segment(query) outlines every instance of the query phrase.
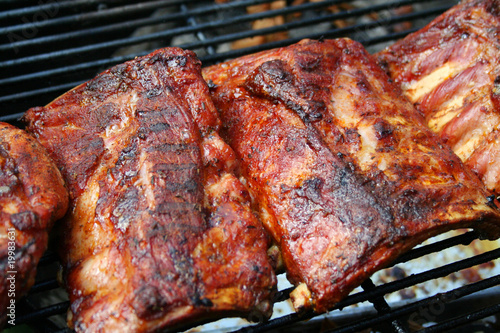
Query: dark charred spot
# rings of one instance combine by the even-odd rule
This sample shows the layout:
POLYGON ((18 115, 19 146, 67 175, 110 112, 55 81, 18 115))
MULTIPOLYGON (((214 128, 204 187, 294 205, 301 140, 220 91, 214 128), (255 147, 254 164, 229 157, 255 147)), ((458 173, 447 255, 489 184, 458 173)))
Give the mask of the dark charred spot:
POLYGON ((284 62, 280 60, 272 60, 265 62, 261 65, 248 76, 245 82, 245 86, 249 91, 258 96, 268 98, 279 98, 282 92, 292 89, 293 75, 288 71, 284 62))
POLYGON ((146 91, 145 94, 146 98, 149 99, 156 97, 162 94, 163 90, 163 88, 159 86, 158 86, 156 87, 155 87, 146 91))
POLYGON ((298 189, 296 191, 299 196, 304 197, 316 203, 321 202, 321 190, 324 182, 322 179, 316 178, 311 178, 313 179, 308 179, 304 181, 302 186, 298 189))
POLYGON ((195 143, 190 144, 178 143, 160 143, 162 144, 155 145, 147 148, 146 150, 149 152, 154 152, 152 151, 168 153, 169 152, 173 152, 182 153, 186 151, 195 151, 199 150, 199 146, 195 143))
POLYGON ((146 131, 142 130, 144 129, 139 129, 137 135, 138 138, 142 140, 146 139, 147 137, 146 131))
POLYGON ((88 123, 92 123, 101 130, 103 130, 112 123, 120 120, 119 113, 120 112, 116 107, 115 103, 106 103, 93 110, 92 115, 92 120, 88 123))
POLYGON ((382 120, 378 120, 374 125, 375 132, 378 140, 379 139, 380 140, 391 136, 393 132, 393 127, 388 123, 382 120))
POLYGON ((181 54, 171 54, 164 52, 156 52, 153 56, 143 59, 143 62, 147 65, 152 65, 157 62, 161 62, 169 67, 184 67, 189 64, 196 65, 200 65, 201 62, 197 58, 193 57, 194 53, 187 51, 181 54))
POLYGON ((321 64, 323 60, 322 56, 317 54, 313 54, 309 52, 301 52, 299 57, 295 58, 297 59, 297 64, 301 69, 305 71, 310 72, 318 68, 321 64))
POLYGON ((272 60, 264 63, 252 72, 247 78, 245 82, 245 86, 250 92, 259 97, 265 98, 273 102, 281 102, 296 113, 305 122, 312 122, 322 119, 325 106, 323 102, 312 100, 310 96, 305 97, 303 87, 297 85, 295 78, 290 67, 286 62, 279 60, 272 60))
POLYGON ((318 101, 312 100, 308 102, 309 106, 308 110, 309 109, 305 116, 305 121, 307 122, 311 122, 318 121, 322 119, 323 119, 323 111, 327 109, 326 108, 325 103, 322 101, 318 101))
POLYGON ((217 88, 217 85, 212 81, 214 80, 210 80, 206 81, 207 85, 210 88, 208 89, 213 89, 217 88))
POLYGON ((210 299, 203 297, 198 296, 200 295, 195 295, 192 299, 193 304, 198 307, 202 306, 203 307, 211 307, 214 305, 212 301, 210 299))
POLYGON ((487 201, 487 205, 493 208, 497 208, 496 201, 496 197, 495 195, 491 195, 486 197, 487 201))
POLYGON ((168 123, 162 122, 164 123, 156 123, 151 125, 148 129, 152 132, 156 133, 157 132, 161 132, 169 130, 171 127, 172 126, 168 123))
POLYGON ((368 91, 367 83, 363 80, 361 80, 356 83, 356 84, 359 90, 364 91, 368 91))
POLYGON ((180 65, 181 66, 185 66, 187 62, 187 58, 183 56, 181 57, 177 57, 177 60, 180 65))
POLYGON ((137 145, 133 144, 124 148, 121 152, 118 158, 117 165, 122 163, 127 160, 132 160, 136 158, 137 154, 137 145))
POLYGON ((382 57, 383 56, 378 56, 377 61, 378 64, 382 69, 385 72, 389 75, 389 65, 388 60, 382 57))
POLYGON ((180 183, 169 181, 166 183, 166 187, 169 191, 182 193, 186 192, 191 194, 195 193, 199 190, 201 190, 201 184, 195 179, 190 179, 186 181, 181 183, 180 183))
POLYGON ((136 290, 135 289, 134 296, 135 296, 132 302, 132 305, 138 316, 140 318, 147 320, 152 320, 161 317, 166 310, 168 304, 166 300, 162 296, 162 294, 158 288, 152 285, 144 285, 136 290))
POLYGON ((491 92, 491 96, 492 102, 496 110, 500 110, 500 76, 497 76, 494 81, 491 92))
POLYGON ((494 81, 495 88, 496 87, 500 87, 500 76, 497 76, 494 81))
POLYGON ((488 12, 492 14, 492 15, 496 17, 500 16, 500 8, 497 1, 485 1, 484 4, 486 12, 488 12))
POLYGON ((122 63, 124 64, 119 64, 111 68, 110 72, 115 76, 118 78, 122 79, 122 80, 127 78, 128 76, 129 71, 128 68, 128 64, 122 63))
POLYGON ((26 211, 17 213, 11 215, 11 223, 19 230, 23 230, 33 228, 40 228, 40 219, 38 215, 31 211, 26 211))
POLYGON ((346 140, 344 141, 351 143, 360 143, 360 135, 356 129, 354 128, 347 128, 345 129, 345 133, 344 135, 346 140))

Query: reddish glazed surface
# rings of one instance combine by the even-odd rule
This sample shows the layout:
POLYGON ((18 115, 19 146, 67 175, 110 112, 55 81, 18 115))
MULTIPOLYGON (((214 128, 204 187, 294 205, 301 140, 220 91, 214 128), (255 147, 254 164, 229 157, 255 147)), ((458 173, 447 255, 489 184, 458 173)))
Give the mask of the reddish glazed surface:
POLYGON ((348 39, 317 41, 305 40, 292 46, 251 55, 204 69, 203 75, 212 87, 211 94, 223 122, 222 135, 233 148, 242 162, 243 172, 263 222, 281 249, 289 279, 296 285, 306 285, 309 292, 292 293, 296 307, 310 307, 319 312, 326 311, 374 272, 390 263, 399 255, 430 236, 455 228, 475 227, 491 238, 498 237, 500 231, 498 211, 488 205, 487 192, 477 177, 464 167, 458 157, 429 130, 420 116, 361 45, 348 39))
POLYGON ((219 119, 200 73, 200 63, 192 52, 171 48, 159 50, 147 56, 116 66, 62 96, 45 107, 32 109, 27 112, 28 129, 37 136, 56 161, 69 185, 71 196, 71 210, 63 227, 61 252, 65 268, 65 279, 71 302, 69 324, 80 332, 134 331, 143 332, 193 326, 202 321, 232 315, 249 316, 256 320, 268 317, 272 309, 271 299, 276 287, 276 279, 267 255, 269 240, 260 223, 250 209, 248 192, 238 179, 238 165, 233 152, 218 136, 219 119))
POLYGON ((470 0, 462 2, 437 18, 424 28, 412 34, 377 54, 378 60, 390 76, 403 90, 407 96, 424 116, 429 127, 440 136, 469 167, 478 175, 489 190, 498 193, 500 189, 500 60, 500 0, 470 0))

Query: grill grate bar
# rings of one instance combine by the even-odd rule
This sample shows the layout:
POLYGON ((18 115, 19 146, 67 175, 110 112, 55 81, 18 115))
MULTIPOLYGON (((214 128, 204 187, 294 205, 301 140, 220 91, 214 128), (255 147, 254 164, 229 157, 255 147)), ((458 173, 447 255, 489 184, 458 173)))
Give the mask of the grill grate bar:
MULTIPOLYGON (((338 303, 331 311, 344 308, 348 306, 378 298, 390 293, 410 287, 430 280, 440 278, 461 270, 500 258, 500 249, 496 249, 476 256, 458 261, 420 273, 412 275, 396 281, 386 283, 369 290, 356 293, 350 295, 338 303)), ((254 326, 254 332, 264 332, 271 328, 275 328, 286 324, 290 324, 313 318, 316 314, 310 312, 302 314, 293 313, 276 319, 276 323, 273 319, 266 323, 254 326)), ((283 292, 290 292, 294 288, 290 288, 283 292)))
MULTIPOLYGON (((185 10, 172 14, 168 14, 155 17, 150 17, 111 24, 94 28, 82 29, 70 32, 37 38, 24 40, 8 44, 0 45, 0 51, 9 50, 17 50, 23 48, 31 47, 69 40, 82 37, 86 37, 119 31, 123 29, 130 29, 139 28, 145 26, 174 21, 183 20, 191 16, 200 15, 218 11, 241 8, 250 5, 267 3, 273 0, 251 0, 249 1, 240 1, 239 2, 208 6, 202 9, 194 10, 185 10)), ((183 5, 190 2, 197 2, 194 0, 179 0, 172 3, 171 6, 176 5, 183 5)))
MULTIPOLYGON (((150 51, 145 51, 138 54, 132 54, 126 57, 121 57, 107 58, 103 60, 94 61, 71 66, 60 67, 52 70, 48 70, 0 79, 0 85, 7 85, 35 79, 39 79, 52 76, 79 70, 92 68, 109 65, 122 62, 148 53, 150 51)), ((174 28, 151 37, 152 39, 169 37, 177 35, 196 32, 202 30, 214 29, 229 25, 247 22, 268 17, 267 12, 250 15, 241 15, 233 18, 222 20, 208 22, 203 24, 199 23, 195 26, 174 28)), ((321 3, 311 3, 304 5, 296 6, 293 10, 289 9, 280 13, 285 14, 318 8, 340 2, 340 0, 334 0, 321 3)), ((182 14, 178 14, 168 15, 168 17, 183 19, 196 15, 204 14, 215 9, 215 7, 208 10, 200 9, 196 11, 183 12, 182 14)), ((246 6, 250 4, 269 2, 271 0, 261 1, 250 0, 252 1, 238 2, 239 6, 224 6, 220 5, 221 9, 236 8, 246 6)), ((3 65, 0 62, 0 67, 10 67, 15 64, 11 62, 3 65)), ((56 55, 53 53, 45 57, 52 59, 56 55)), ((132 43, 146 41, 142 39, 137 39, 132 43)), ((84 30, 85 35, 90 31, 84 30)), ((75 55, 80 52, 74 51, 75 55)))
MULTIPOLYGON (((500 284, 500 274, 483 280, 423 299, 400 307, 394 310, 387 311, 378 315, 353 324, 348 325, 329 331, 324 333, 338 333, 357 332, 370 327, 374 325, 389 321, 412 313, 437 303, 447 303, 495 286, 500 284)), ((268 331, 274 328, 283 327, 300 321, 306 319, 311 319, 315 315, 309 312, 303 316, 294 313, 290 315, 284 316, 263 324, 245 328, 234 332, 250 332, 255 333, 268 331)), ((455 320, 459 321, 461 325, 465 323, 477 320, 499 312, 498 305, 475 313, 470 313, 466 316, 453 319, 450 323, 446 322, 418 332, 437 332, 443 330, 443 325, 448 325, 455 320)), ((51 315, 64 313, 69 306, 69 302, 63 302, 35 311, 29 316, 22 316, 17 319, 18 323, 25 323, 39 319, 51 315)), ((445 326, 446 329, 457 327, 457 326, 445 326)), ((395 331, 403 330, 401 327, 395 331)), ((67 332, 66 329, 60 332, 67 332)))
MULTIPOLYGON (((40 21, 36 23, 36 29, 52 28, 64 26, 70 26, 78 22, 84 22, 89 23, 89 21, 104 20, 115 18, 125 17, 127 15, 136 15, 142 12, 146 12, 167 6, 177 5, 187 1, 194 1, 192 0, 158 0, 160 1, 142 2, 136 4, 95 11, 64 16, 40 21)), ((0 35, 5 34, 5 35, 20 32, 27 29, 28 30, 33 28, 35 24, 31 22, 8 26, 0 29, 0 35)))
POLYGON ((20 324, 25 323, 33 322, 39 320, 55 315, 64 314, 68 309, 70 304, 68 300, 64 302, 59 303, 46 307, 45 307, 29 313, 24 313, 16 316, 16 323, 20 324))
MULTIPOLYGON (((417 13, 404 15, 387 19, 379 20, 368 23, 358 24, 342 28, 331 29, 323 32, 315 33, 311 33, 306 36, 302 36, 264 44, 239 50, 233 50, 211 56, 207 56, 201 57, 201 60, 207 63, 211 63, 225 59, 238 57, 247 54, 262 51, 267 49, 281 47, 296 43, 305 38, 317 39, 332 38, 342 36, 359 31, 368 30, 383 25, 389 25, 440 13, 449 8, 449 5, 437 8, 423 11, 417 13)), ((326 15, 324 20, 312 19, 307 23, 303 20, 299 22, 286 24, 274 27, 255 30, 255 33, 245 32, 230 34, 211 39, 210 43, 221 43, 240 39, 257 35, 263 35, 273 33, 330 20, 337 15, 326 15)), ((187 48, 203 46, 206 42, 200 42, 182 46, 187 48)), ((363 42, 371 42, 370 37, 363 42)), ((409 3, 414 1, 403 1, 409 3)), ((404 36, 408 31, 402 33, 404 36)))
MULTIPOLYGON (((344 35, 358 31, 366 31, 372 28, 382 25, 387 25, 416 19, 439 13, 450 7, 445 6, 410 14, 372 22, 350 26, 345 28, 335 29, 320 33, 312 33, 307 36, 303 36, 243 49, 230 51, 214 54, 210 54, 200 57, 201 61, 205 64, 209 64, 214 62, 220 60, 262 50, 268 48, 284 46, 298 41, 305 37, 310 38, 317 39, 325 37, 330 38, 344 35)), ((151 51, 145 51, 138 54, 134 54, 124 57, 115 57, 99 60, 47 70, 32 74, 28 74, 4 79, 0 79, 0 85, 26 82, 30 80, 48 78, 58 75, 62 75, 92 68, 99 68, 99 66, 108 66, 125 61, 132 57, 139 56, 149 53, 151 51)), ((303 20, 282 26, 239 33, 234 33, 212 38, 208 40, 200 41, 178 46, 190 49, 206 47, 213 45, 266 33, 271 33, 309 24, 317 23, 318 19, 306 20, 305 24, 303 20)), ((18 92, 0 97, 0 102, 5 103, 16 101, 21 101, 27 98, 50 94, 54 96, 64 92, 81 83, 83 81, 77 81, 53 86, 51 87, 18 92)), ((419 1, 411 0, 393 2, 391 6, 413 3, 419 1)), ((320 20, 322 22, 339 18, 338 14, 333 15, 327 15, 320 20)), ((180 31, 196 31, 197 27, 182 27, 180 31)), ((360 13, 355 11, 351 11, 350 15, 360 15, 365 12, 360 13)), ((372 39, 367 39, 362 42, 372 43, 372 39)), ((161 32, 162 36, 166 36, 165 32, 161 32)), ((171 30, 180 33, 178 29, 171 30)))
POLYGON ((20 113, 9 114, 4 116, 0 116, 0 121, 5 122, 15 122, 19 120, 24 114, 24 112, 20 112, 20 113))
MULTIPOLYGON (((196 19, 194 16, 189 16, 187 19, 188 25, 195 28, 196 36, 198 39, 203 41, 206 40, 206 36, 204 32, 203 33, 203 28, 200 28, 196 19)), ((213 54, 216 52, 215 51, 212 46, 207 46, 206 50, 208 54, 213 54)), ((187 6, 183 4, 182 6, 181 4, 181 12, 185 13, 189 11, 188 10, 187 6)))
MULTIPOLYGON (((57 58, 81 55, 82 53, 100 51, 107 49, 116 48, 160 39, 178 34, 193 32, 193 29, 211 29, 224 27, 228 23, 232 24, 237 21, 227 19, 219 21, 217 24, 209 23, 201 24, 196 27, 183 27, 140 36, 117 39, 110 41, 98 43, 57 51, 0 62, 0 68, 4 68, 17 66, 57 59, 57 58)), ((432 0, 405 0, 393 2, 389 4, 375 6, 327 15, 317 16, 313 18, 290 22, 270 28, 258 29, 216 37, 192 44, 183 45, 182 47, 189 48, 203 47, 209 43, 214 44, 260 35, 283 31, 314 24, 335 20, 341 18, 357 17, 374 11, 397 7, 422 2, 427 2, 432 0)), ((361 29, 368 29, 382 25, 386 25, 431 15, 442 12, 450 6, 446 6, 430 11, 423 11, 416 14, 410 14, 386 20, 380 20, 367 24, 361 24, 348 27, 351 29, 333 29, 326 33, 331 34, 351 33, 361 29)), ((273 12, 277 15, 299 12, 308 7, 340 2, 338 1, 327 1, 325 2, 287 7, 284 9, 278 9, 273 12)), ((238 22, 246 21, 264 17, 268 17, 268 14, 257 14, 253 15, 244 15, 240 17, 238 22)), ((207 14, 206 9, 197 9, 183 15, 190 15, 207 14)), ((210 7, 211 10, 217 7, 210 7)))
POLYGON ((435 242, 431 244, 425 245, 415 248, 410 251, 405 253, 398 258, 392 265, 412 260, 413 259, 419 258, 429 254, 436 253, 448 248, 459 245, 468 245, 474 240, 478 239, 478 234, 474 231, 468 231, 466 233, 435 242))
POLYGON ((46 4, 41 4, 36 6, 32 6, 14 9, 9 10, 0 12, 0 20, 3 20, 15 18, 19 18, 26 15, 30 15, 38 13, 42 11, 53 11, 56 5, 58 9, 69 8, 79 8, 92 5, 97 4, 103 3, 103 1, 97 0, 74 0, 72 1, 58 1, 57 4, 52 3, 46 4))
POLYGON ((441 332, 455 328, 459 327, 467 323, 469 323, 500 313, 500 304, 498 304, 476 311, 467 313, 468 314, 453 318, 444 322, 435 325, 418 331, 418 332, 423 333, 428 333, 441 332))
MULTIPOLYGON (((384 298, 380 296, 369 300, 380 315, 391 311, 391 308, 384 298)), ((395 333, 403 333, 407 332, 402 323, 396 319, 392 319, 391 322, 391 326, 395 333)), ((374 289, 376 286, 370 278, 363 282, 361 286, 365 291, 374 289)))
POLYGON ((41 282, 37 282, 30 290, 30 294, 38 293, 41 292, 55 289, 59 287, 59 284, 56 279, 52 279, 44 281, 41 282))
MULTIPOLYGON (((48 78, 57 75, 79 71, 93 68, 97 68, 106 66, 110 66, 114 64, 126 61, 132 58, 129 56, 121 56, 117 57, 87 62, 74 65, 61 67, 54 69, 45 70, 37 72, 8 78, 0 79, 0 86, 12 84, 16 84, 31 80, 38 79, 48 78)), ((4 100, 8 100, 7 96, 4 96, 4 100)))
POLYGON ((2 96, 0 98, 0 103, 9 101, 14 100, 18 100, 39 95, 43 95, 56 92, 60 92, 69 90, 85 82, 86 81, 79 81, 75 82, 72 82, 64 84, 46 87, 39 89, 27 91, 10 95, 2 96))
POLYGON ((500 249, 496 249, 473 257, 464 259, 436 268, 420 273, 409 276, 402 279, 381 285, 367 292, 355 294, 345 299, 346 305, 341 301, 336 308, 340 308, 380 296, 393 292, 434 279, 443 277, 455 272, 484 263, 500 258, 500 249))
POLYGON ((410 29, 400 32, 390 33, 384 36, 380 36, 367 39, 358 39, 358 41, 362 43, 365 47, 367 46, 371 46, 400 39, 401 38, 405 37, 405 36, 418 30, 418 28, 412 28, 414 29, 410 29))
MULTIPOLYGON (((111 41, 91 44, 85 46, 67 49, 63 51, 55 51, 33 56, 29 56, 21 58, 0 62, 0 68, 5 68, 50 60, 55 58, 64 57, 81 54, 81 53, 126 46, 171 36, 178 34, 195 32, 198 29, 212 29, 218 27, 223 26, 226 21, 233 23, 231 20, 221 20, 218 25, 208 23, 194 27, 183 27, 147 35, 134 37, 130 37, 119 39, 115 39, 111 41)), ((182 19, 186 19, 190 16, 204 14, 214 11, 219 7, 215 6, 211 6, 208 8, 201 8, 186 12, 177 13, 176 17, 181 17, 182 19)), ((250 21, 249 15, 244 15, 239 18, 250 21)), ((256 1, 247 1, 246 4, 253 3, 256 1)), ((2 33, 0 29, 0 34, 2 33)))
POLYGON ((177 14, 175 15, 166 15, 159 17, 151 17, 129 21, 122 22, 105 26, 101 26, 94 28, 84 29, 58 34, 29 39, 22 40, 8 44, 0 45, 0 51, 7 51, 12 50, 17 52, 21 49, 58 43, 78 38, 89 37, 115 32, 124 29, 128 30, 138 28, 149 25, 157 24, 169 20, 182 20, 182 15, 177 14))
MULTIPOLYGON (((415 275, 393 282, 388 283, 381 286, 370 287, 371 281, 365 284, 366 291, 360 292, 349 296, 338 304, 334 309, 340 309, 361 302, 383 298, 384 295, 392 292, 406 288, 431 279, 441 277, 453 272, 480 264, 500 257, 500 248, 478 256, 458 261, 436 269, 415 275)), ((436 252, 455 245, 470 243, 475 237, 475 232, 471 231, 462 235, 456 236, 424 246, 417 248, 402 256, 397 262, 401 262, 436 252)), ((274 319, 266 323, 251 328, 255 332, 264 332, 272 328, 282 327, 281 326, 298 322, 305 319, 311 319, 316 315, 312 313, 306 313, 301 315, 294 313, 289 315, 274 319)), ((500 275, 492 278, 486 279, 453 291, 456 298, 462 297, 498 284, 500 283, 500 275)), ((44 317, 46 313, 56 314, 63 313, 63 308, 67 308, 68 304, 66 301, 46 308, 40 309, 41 313, 36 312, 32 313, 33 317, 19 318, 18 322, 21 323, 44 317)), ((409 310, 391 310, 384 305, 377 310, 386 316, 388 310, 390 314, 394 313, 399 314, 409 310)), ((289 292, 294 288, 290 288, 288 292, 282 291, 280 296, 274 301, 278 302, 287 299, 289 292)), ((38 283, 33 287, 35 291, 42 289, 44 285, 55 282, 47 281, 42 283, 38 283)), ((420 303, 413 303, 409 306, 417 307, 423 305, 420 303)), ((44 260, 49 260, 54 259, 55 254, 47 254, 51 257, 44 260)), ((381 320, 386 317, 381 317, 381 320)))
POLYGON ((375 316, 354 324, 346 325, 343 327, 326 332, 324 333, 337 333, 358 332, 380 323, 386 322, 395 318, 399 318, 422 310, 423 309, 428 308, 435 304, 446 304, 451 302, 498 285, 500 285, 500 274, 483 280, 442 293, 405 305, 386 313, 375 316))
MULTIPOLYGON (((415 248, 404 254, 399 257, 393 264, 388 266, 389 267, 401 263, 405 262, 447 249, 458 245, 466 245, 470 244, 473 240, 477 239, 477 235, 475 231, 470 231, 460 235, 455 236, 439 241, 426 245, 415 248)), ((289 294, 295 288, 291 287, 278 292, 275 301, 278 302, 283 301, 289 298, 289 294)))
MULTIPOLYGON (((50 76, 79 70, 92 68, 121 62, 137 56, 145 55, 150 51, 146 51, 141 53, 125 57, 117 57, 104 60, 84 63, 77 65, 63 67, 51 70, 42 71, 37 73, 11 77, 0 80, 0 85, 4 85, 22 82, 28 80, 39 79, 50 76)), ((392 24, 409 20, 441 12, 449 6, 428 11, 411 14, 381 21, 381 20, 370 23, 356 25, 340 29, 335 29, 316 34, 310 34, 307 38, 321 38, 325 36, 331 37, 354 32, 363 29, 368 29, 383 24, 392 24)), ((223 36, 180 46, 187 48, 205 47, 213 44, 226 42, 253 36, 259 33, 272 33, 300 26, 297 24, 289 25, 291 26, 284 29, 271 28, 239 33, 230 34, 223 36)), ((292 38, 282 41, 257 46, 257 47, 240 50, 235 50, 201 57, 201 61, 209 63, 226 58, 236 57, 249 51, 256 52, 268 48, 284 46, 291 43, 297 42, 305 37, 301 36, 302 37, 292 38)), ((169 34, 162 33, 163 37, 176 34, 196 31, 197 27, 173 29, 169 34)), ((24 98, 27 96, 33 96, 33 93, 26 95, 20 95, 16 94, 8 96, 0 97, 1 102, 13 99, 24 98)), ((0 63, 0 67, 11 67, 13 62, 23 60, 10 60, 10 65, 6 63, 0 63)), ((321 22, 338 18, 338 15, 329 15, 326 19, 322 19, 321 22)), ((316 19, 306 22, 299 25, 307 25, 317 23, 316 19)), ((369 43, 374 43, 373 39, 367 39, 362 42, 369 43)), ((42 58, 53 59, 48 54, 42 58)), ((406 30, 398 35, 403 35, 409 33, 406 30)), ((203 25, 203 28, 208 28, 211 24, 203 25)), ((416 1, 406 1, 409 3, 416 1)), ((387 37, 382 40, 380 41, 385 41, 387 37)))

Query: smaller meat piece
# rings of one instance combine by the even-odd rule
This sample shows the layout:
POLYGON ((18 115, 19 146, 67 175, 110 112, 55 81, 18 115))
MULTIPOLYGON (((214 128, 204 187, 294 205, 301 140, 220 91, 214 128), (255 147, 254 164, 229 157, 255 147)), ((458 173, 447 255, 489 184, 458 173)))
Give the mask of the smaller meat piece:
POLYGON ((472 0, 462 2, 437 18, 424 28, 410 35, 377 54, 379 63, 402 89, 409 99, 424 116, 428 126, 443 139, 464 162, 479 176, 490 191, 500 195, 500 0, 472 0))
POLYGON ((500 235, 500 216, 479 179, 461 163, 460 159, 429 130, 418 113, 360 44, 348 39, 316 41, 306 40, 290 46, 243 57, 204 69, 205 80, 212 83, 211 93, 224 125, 222 135, 241 159, 245 178, 262 220, 281 250, 288 278, 297 288, 290 294, 296 308, 311 308, 318 312, 326 311, 377 270, 389 264, 404 252, 433 235, 459 228, 476 228, 484 237, 495 238, 500 235))
POLYGON ((0 328, 9 318, 10 311, 7 307, 14 301, 24 295, 34 283, 36 272, 36 267, 48 244, 49 233, 55 221, 64 215, 68 205, 68 194, 61 174, 42 146, 32 137, 24 131, 6 123, 0 123, 0 310, 0 328))

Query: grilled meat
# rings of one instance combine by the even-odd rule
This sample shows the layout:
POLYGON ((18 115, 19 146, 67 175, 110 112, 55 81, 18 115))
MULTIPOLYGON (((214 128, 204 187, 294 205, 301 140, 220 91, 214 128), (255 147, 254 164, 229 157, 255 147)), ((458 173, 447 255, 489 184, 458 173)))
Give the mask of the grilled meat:
POLYGON ((71 212, 64 223, 61 253, 65 269, 65 281, 70 298, 69 325, 81 332, 135 331, 142 332, 191 326, 203 321, 229 315, 242 315, 255 320, 268 318, 272 309, 270 300, 275 289, 276 278, 266 253, 270 240, 250 208, 248 191, 238 179, 238 163, 232 150, 218 136, 219 120, 200 72, 200 63, 193 53, 175 48, 166 48, 114 67, 62 96, 46 106, 30 109, 25 116, 29 130, 37 136, 57 163, 69 185, 71 212))
POLYGON ((475 171, 489 190, 500 194, 500 27, 500 0, 473 0, 462 2, 435 19, 430 24, 377 54, 379 63, 384 67, 391 78, 396 82, 424 116, 429 127, 440 136, 471 169, 475 171))
POLYGON ((61 174, 42 146, 32 137, 22 130, 6 123, 0 123, 0 281, 0 328, 7 320, 16 319, 8 315, 15 314, 15 300, 23 296, 34 283, 37 265, 48 245, 48 235, 55 221, 65 214, 68 204, 68 195, 61 174))
POLYGON ((203 75, 211 87, 212 97, 224 124, 221 135, 233 148, 242 162, 243 173, 262 220, 281 249, 289 280, 298 287, 290 295, 296 309, 311 308, 318 312, 326 311, 375 271, 389 264, 399 255, 427 238, 451 229, 470 227, 475 228, 485 237, 494 238, 500 236, 499 213, 479 179, 461 163, 460 159, 429 130, 420 116, 361 45, 348 39, 317 41, 305 40, 295 45, 243 57, 203 69, 203 75))

